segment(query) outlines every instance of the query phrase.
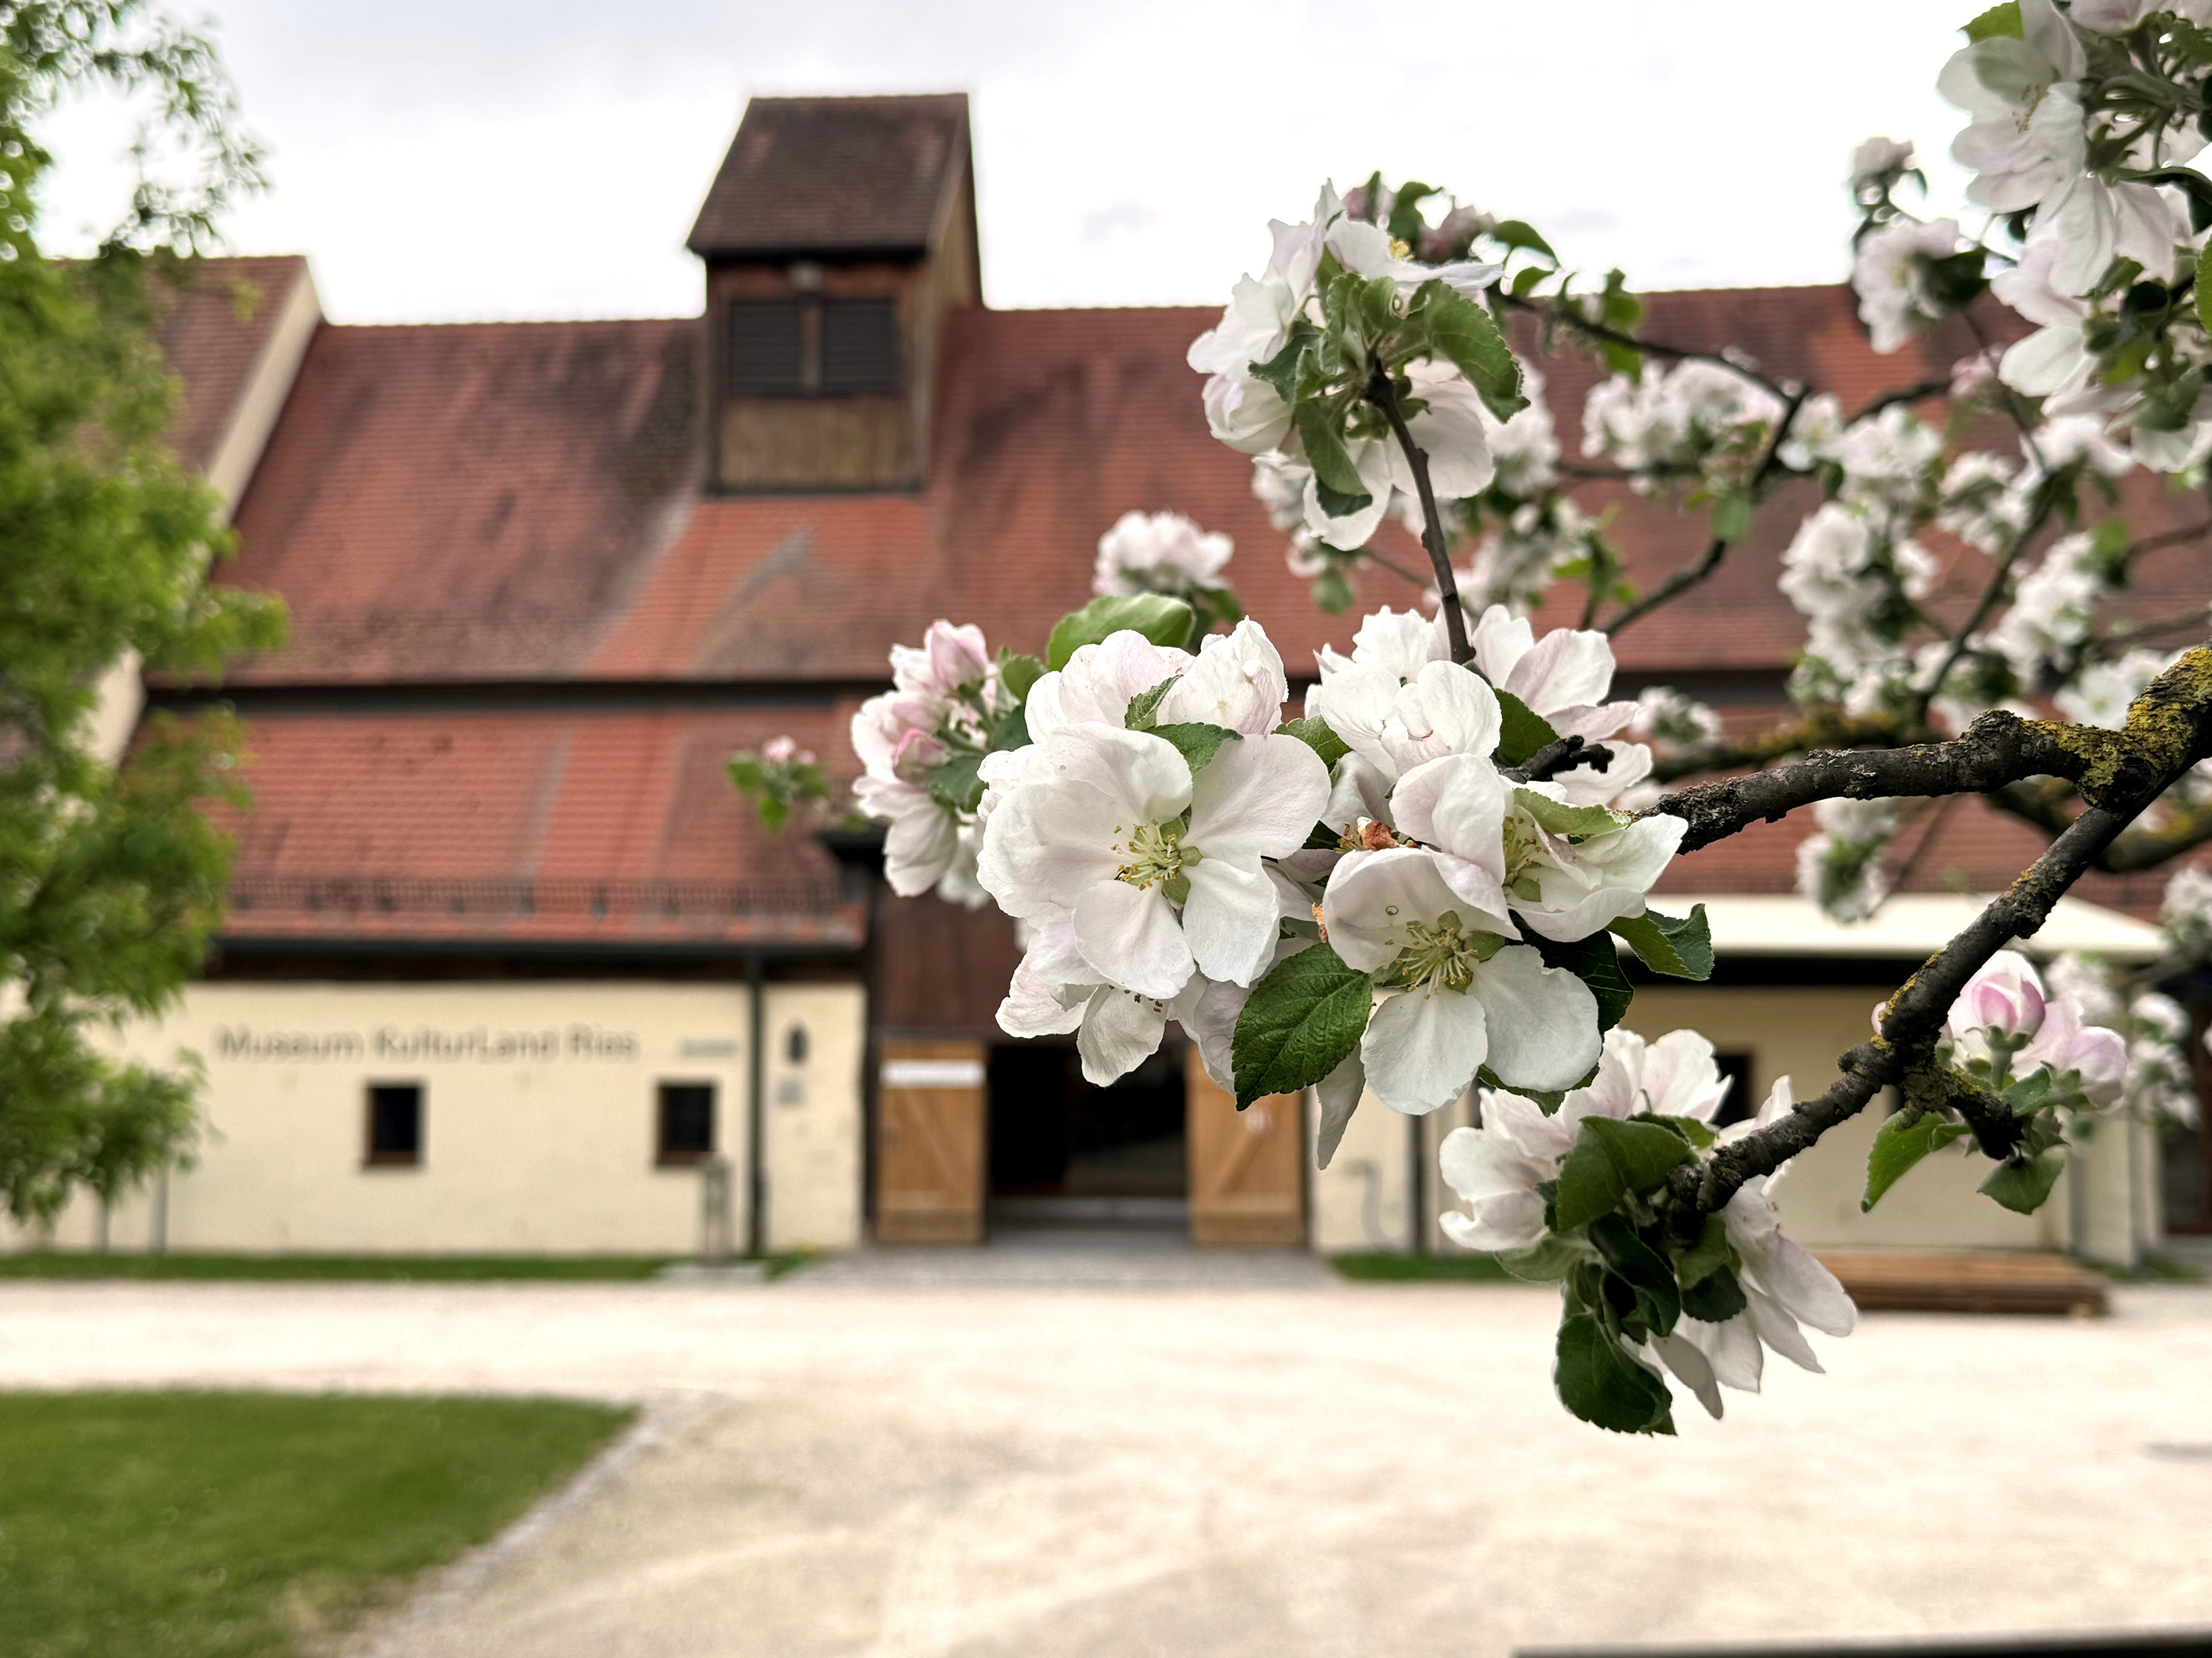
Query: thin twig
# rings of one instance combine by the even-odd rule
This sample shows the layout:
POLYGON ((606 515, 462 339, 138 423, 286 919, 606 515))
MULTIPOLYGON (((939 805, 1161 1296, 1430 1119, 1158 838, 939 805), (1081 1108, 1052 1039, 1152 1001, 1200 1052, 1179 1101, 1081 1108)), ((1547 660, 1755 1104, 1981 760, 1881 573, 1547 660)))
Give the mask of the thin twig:
POLYGON ((1950 392, 1951 380, 1947 377, 1922 381, 1879 395, 1849 416, 1844 424, 1848 428, 1898 404, 1908 404, 1950 392))
POLYGON ((1367 397, 1382 413, 1409 464, 1424 519, 1422 543, 1432 563, 1453 662, 1464 665, 1473 660, 1473 651, 1468 639, 1465 619, 1431 480, 1425 452, 1416 443, 1399 408, 1395 391, 1382 367, 1378 362, 1368 385, 1367 397))
POLYGON ((1672 361, 1697 361, 1715 363, 1765 389, 1779 399, 1790 396, 1790 388, 1771 380, 1759 371, 1722 353, 1679 346, 1628 334, 1583 317, 1570 305, 1558 301, 1541 303, 1507 293, 1503 298, 1509 307, 1563 322, 1587 337, 1623 346, 1672 361))

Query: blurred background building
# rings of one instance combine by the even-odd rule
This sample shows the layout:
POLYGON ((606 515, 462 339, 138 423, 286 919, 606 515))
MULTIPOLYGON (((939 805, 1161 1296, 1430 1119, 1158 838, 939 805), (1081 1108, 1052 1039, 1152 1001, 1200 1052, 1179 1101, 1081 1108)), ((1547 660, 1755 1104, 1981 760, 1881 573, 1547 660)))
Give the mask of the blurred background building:
MULTIPOLYGON (((249 723, 253 810, 240 819, 232 914, 204 976, 173 1017, 125 1037, 149 1057, 201 1056, 210 1125, 197 1164, 105 1212, 82 1201, 51 1235, 62 1248, 681 1253, 721 1240, 763 1249, 979 1240, 994 1226, 1060 1223, 1185 1228, 1201 1243, 1437 1248, 1432 1145, 1467 1108, 1414 1125, 1370 1102, 1327 1175, 1310 1173, 1309 1114, 1292 1098, 1237 1114, 1178 1041, 1111 1090, 1083 1083, 1071 1044, 1009 1042, 993 1018, 1018 951, 1006 918, 887 894, 866 833, 765 833, 724 774, 729 754, 789 734, 851 778, 850 714, 887 682, 885 651, 943 616, 1025 650, 1087 597, 1097 537, 1125 509, 1178 510, 1237 542, 1231 576, 1297 675, 1353 620, 1320 614, 1250 490, 1249 461, 1208 437, 1185 348, 1215 317, 1205 309, 993 311, 982 293, 963 97, 754 100, 690 234, 705 298, 695 319, 387 326, 325 323, 304 258, 214 260, 173 302, 164 337, 184 391, 175 442, 231 504, 241 552, 224 579, 282 594, 293 616, 289 646, 241 664, 222 689, 118 675, 106 730, 119 746, 144 713, 230 702, 249 723)), ((1676 863, 1658 894, 1669 909, 1706 902, 1722 959, 1711 987, 1644 989, 1631 1022, 1650 1035, 1693 1023, 1720 1044, 1746 1109, 1785 1072, 1817 1090, 1887 991, 2037 853, 2034 833, 1968 800, 1929 815, 1881 917, 1844 931, 1793 895, 1796 823, 1771 824, 1676 863)), ((2100 1133, 2042 1215, 2024 1218, 1968 1196, 1978 1172, 1950 1153, 1859 1216, 1868 1120, 1827 1138, 1780 1191, 1790 1231, 1810 1243, 2065 1248, 2129 1262, 2166 1230, 2212 1228, 2204 1139, 2100 1133)), ((1784 493, 1717 576, 1624 636, 1616 695, 1670 684, 1751 730, 1777 716, 1802 622, 1774 587, 1778 550, 1809 500, 1784 493)), ((1893 358, 1871 354, 1842 286, 1648 295, 1654 336, 1741 347, 1856 405, 1948 371, 1974 343, 1959 319, 1893 358)), ((2148 958, 2161 875, 2086 879, 2036 944, 2148 958)), ((1601 485, 1639 587, 1691 555, 1698 531, 1670 505, 1601 485)), ((2180 546, 2140 566, 2137 602, 2203 595, 2202 554, 2180 546)), ((1566 446, 1597 367, 1564 355, 1542 364, 1566 446)), ((2124 488, 2140 530, 2180 525, 2187 512, 2140 472, 2124 488)), ((1415 602, 1374 575, 1361 606, 1415 602)))

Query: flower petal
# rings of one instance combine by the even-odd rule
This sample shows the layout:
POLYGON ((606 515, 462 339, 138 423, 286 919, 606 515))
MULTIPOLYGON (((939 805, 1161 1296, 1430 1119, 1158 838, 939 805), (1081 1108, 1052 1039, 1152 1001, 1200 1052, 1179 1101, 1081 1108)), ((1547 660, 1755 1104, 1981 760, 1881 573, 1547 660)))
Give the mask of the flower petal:
POLYGON ((1249 987, 1273 962, 1278 937, 1280 904, 1274 882, 1260 865, 1209 857, 1185 872, 1191 887, 1182 914, 1183 937, 1200 971, 1207 977, 1249 987))
POLYGON ((1208 864, 1218 859, 1246 860, 1286 856, 1302 847, 1328 805, 1331 786, 1326 768, 1312 748, 1295 737, 1261 734, 1224 744, 1191 782, 1191 825, 1187 841, 1199 849, 1208 864))
POLYGON ((1404 927, 1410 921, 1428 921, 1461 903, 1443 880, 1437 857, 1423 848, 1394 847, 1377 852, 1349 853, 1335 867, 1324 899, 1323 919, 1327 937, 1341 958, 1358 970, 1373 972, 1392 963, 1408 940, 1404 927))
POLYGON ((1569 970, 1545 967, 1534 949, 1514 944, 1475 968, 1469 999, 1480 998, 1488 1015, 1488 1064, 1492 1072, 1505 1084, 1544 1091, 1573 1087, 1598 1061, 1601 1047, 1596 1003, 1587 986, 1569 970))
POLYGON ((1384 999, 1373 1013, 1360 1050, 1371 1087, 1388 1106, 1408 1114, 1425 1114, 1452 1103, 1467 1090, 1488 1053, 1486 1011, 1473 995, 1425 987, 1384 999))
POLYGON ((1110 987, 1103 987, 1090 999, 1077 1040, 1085 1079, 1097 1086, 1108 1086, 1156 1053, 1165 1030, 1165 1014, 1159 1001, 1110 987))
POLYGON ((1109 982, 1163 1001, 1180 993, 1195 967, 1190 947, 1166 897, 1156 888, 1142 889, 1116 879, 1091 886, 1073 907, 1075 932, 1083 957, 1109 982))

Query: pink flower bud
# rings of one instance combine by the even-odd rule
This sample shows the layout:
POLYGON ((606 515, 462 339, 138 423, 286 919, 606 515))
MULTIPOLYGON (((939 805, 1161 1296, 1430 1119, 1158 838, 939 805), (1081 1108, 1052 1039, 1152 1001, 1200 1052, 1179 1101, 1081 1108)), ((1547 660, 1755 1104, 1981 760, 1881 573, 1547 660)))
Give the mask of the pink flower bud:
POLYGON ((2045 1065, 2062 1080, 2070 1073, 2092 1104, 2102 1108, 2118 1102, 2123 1090, 2127 1064, 2127 1046, 2119 1033, 2103 1027, 2082 1025, 2077 1004, 2063 997, 2051 1003, 2047 1017, 2036 1036, 2014 1063, 2015 1074, 2024 1076, 2045 1065))
POLYGON ((931 732, 919 729, 908 729, 899 737, 890 756, 890 771, 900 780, 918 785, 924 783, 930 770, 946 758, 948 750, 931 732))
POLYGON ((941 619, 929 625, 921 647, 894 647, 890 653, 895 684, 902 692, 942 697, 952 695, 963 687, 983 680, 991 669, 988 650, 981 629, 972 625, 958 627, 941 619))
POLYGON ((1954 1036, 1962 1040, 1993 1030, 2014 1038, 2033 1037, 2044 1023, 2046 1001, 2041 983, 2033 966, 2015 951, 1998 951, 1968 982, 1950 1011, 1948 1022, 1954 1036))
POLYGON ((763 759, 772 763, 779 763, 791 761, 797 752, 797 744, 794 739, 786 734, 771 738, 763 744, 761 753, 763 759))

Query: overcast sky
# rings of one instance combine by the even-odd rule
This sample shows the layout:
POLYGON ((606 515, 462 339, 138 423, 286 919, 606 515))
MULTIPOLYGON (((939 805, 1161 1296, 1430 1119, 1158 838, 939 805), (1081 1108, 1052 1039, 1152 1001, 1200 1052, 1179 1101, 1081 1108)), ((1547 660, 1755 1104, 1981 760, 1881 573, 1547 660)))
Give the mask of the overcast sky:
MULTIPOLYGON (((987 301, 1000 307, 1221 302, 1237 275, 1265 262, 1268 217, 1304 218, 1320 179, 1415 176, 1539 227, 1576 266, 1622 265, 1638 288, 1836 281, 1850 222, 1840 183, 1851 147, 1871 131, 1911 137, 1940 161, 1961 120, 1931 89, 1972 1, 1868 0, 1843 9, 1759 0, 1605 0, 1502 4, 1492 0, 219 0, 211 14, 252 127, 270 146, 276 190, 233 221, 239 251, 310 254, 327 313, 339 321, 696 314, 702 284, 682 240, 750 94, 965 90, 972 100, 987 301)), ((116 214, 125 122, 114 109, 77 106, 46 129, 64 164, 47 198, 48 245, 116 214)), ((1959 176, 1945 163, 1934 172, 1938 200, 1954 201, 1959 176)))

